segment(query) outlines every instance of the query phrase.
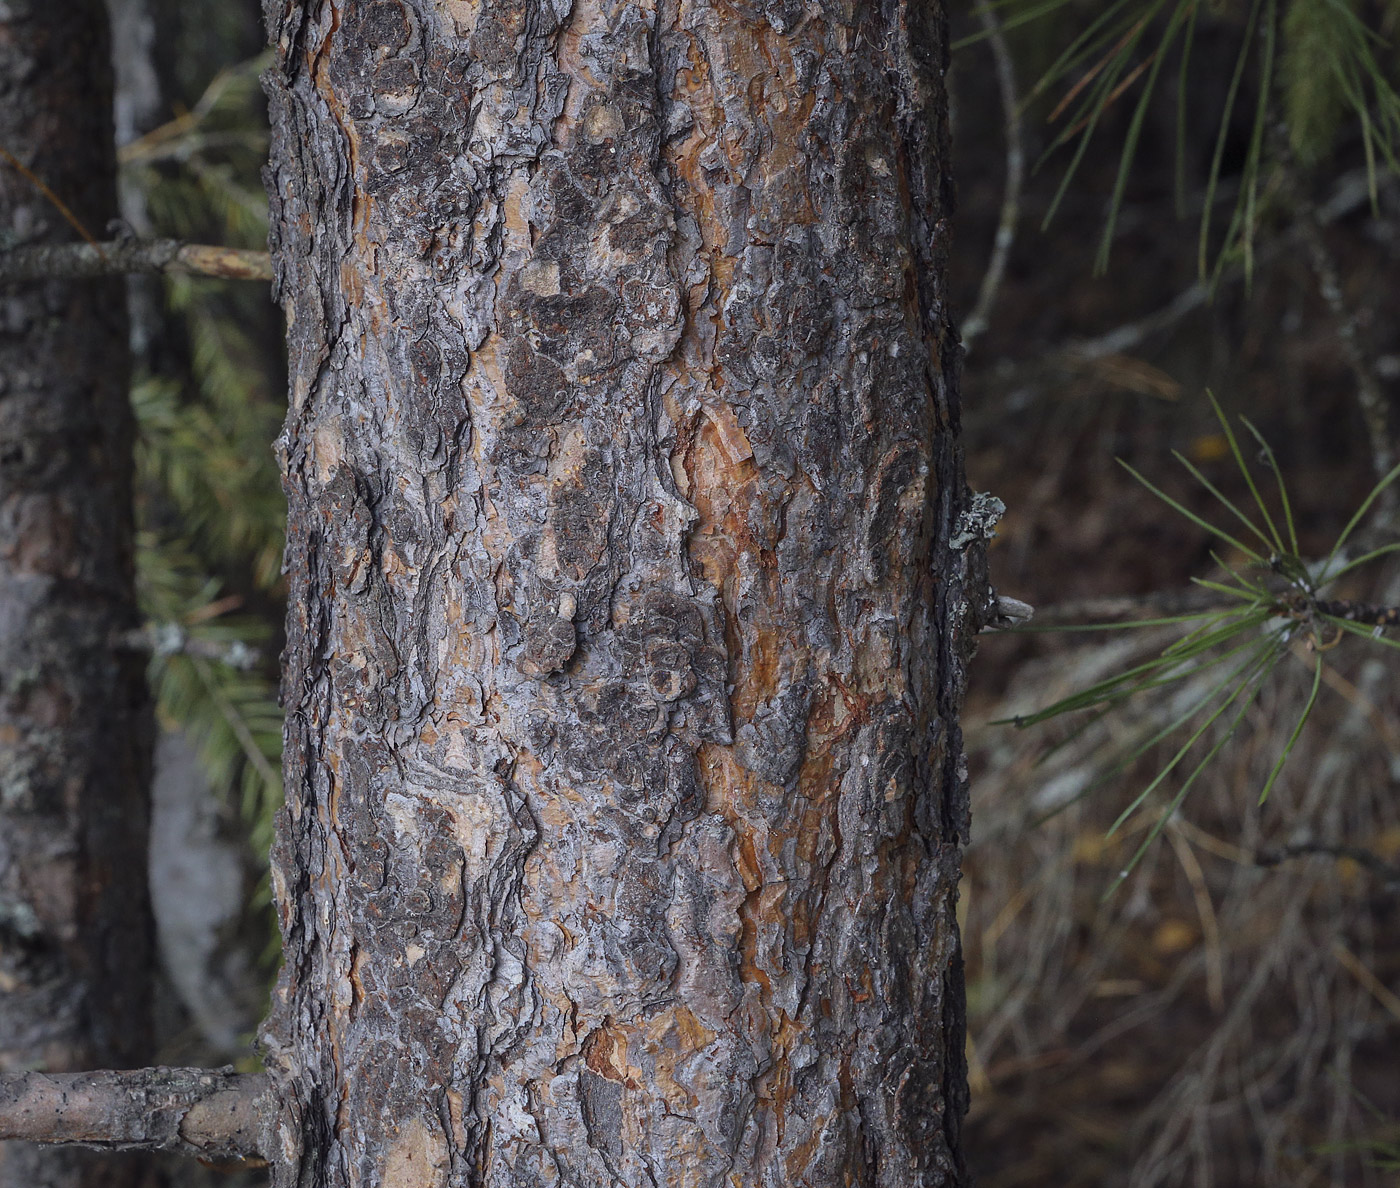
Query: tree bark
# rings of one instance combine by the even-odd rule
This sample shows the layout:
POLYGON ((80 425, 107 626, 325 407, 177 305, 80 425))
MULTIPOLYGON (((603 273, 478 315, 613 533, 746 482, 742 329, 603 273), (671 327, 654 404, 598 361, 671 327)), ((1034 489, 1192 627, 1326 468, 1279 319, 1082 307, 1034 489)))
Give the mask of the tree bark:
MULTIPOLYGON (((112 641, 137 626, 132 576, 131 421, 127 388, 127 330, 121 281, 85 284, 45 280, 4 286, 0 339, 0 1071, 58 1070, 145 1062, 150 1054, 150 927, 145 879, 146 813, 149 748, 142 656, 114 649, 112 641)), ((94 0, 61 3, 9 0, 0 16, 0 144, 61 198, 80 222, 100 232, 115 213, 110 70, 103 7, 94 0)), ((145 1176, 143 1163, 9 1143, 0 1148, 0 1183, 9 1188, 134 1184, 145 1176)), ((33 182, 7 162, 0 164, 0 226, 9 246, 30 247, 73 240, 77 234, 33 182)))
POLYGON ((273 260, 289 324, 290 410, 281 446, 289 504, 286 789, 273 866, 286 958, 265 1038, 269 1068, 285 1104, 274 1162, 278 1185, 930 1185, 965 1183, 957 1141, 965 1100, 961 969, 954 907, 968 801, 957 714, 985 584, 957 446, 956 343, 944 301, 948 213, 944 19, 937 3, 833 0, 270 0, 273 260))

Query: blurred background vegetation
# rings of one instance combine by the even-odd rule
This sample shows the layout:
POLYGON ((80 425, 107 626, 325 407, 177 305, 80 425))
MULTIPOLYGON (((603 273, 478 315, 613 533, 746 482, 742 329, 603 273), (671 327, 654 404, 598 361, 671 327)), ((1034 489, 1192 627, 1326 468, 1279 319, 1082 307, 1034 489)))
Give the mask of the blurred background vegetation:
MULTIPOLYGON (((955 283, 968 349, 963 394, 970 479, 1009 507, 991 555, 998 589, 1038 606, 1040 623, 1164 617, 1190 603, 1187 582, 1249 565, 1116 466, 1119 457, 1195 514, 1218 518, 1221 505, 1170 457, 1176 449, 1230 500, 1250 499, 1205 391, 1259 426, 1288 482, 1304 560, 1321 558, 1397 453, 1395 391, 1400 379, 1400 187, 1395 180, 1399 3, 1356 0, 1007 0, 953 5, 955 172, 960 194, 955 283)), ((1400 1137, 1400 684, 1394 650, 1350 636, 1322 656, 1295 640, 1125 886, 1105 894, 1181 785, 1176 773, 1111 837, 1113 820, 1168 762, 1180 740, 1142 746, 1209 691, 1201 684, 1136 698, 1086 722, 1068 716, 1022 732, 992 721, 1031 713, 1169 647, 1180 627, 1127 632, 988 636, 975 666, 966 724, 974 776, 974 835, 964 886, 973 1099, 968 1151, 982 1185, 1379 1185, 1393 1182, 1400 1137), (1257 797, 1315 690, 1312 717, 1265 805, 1257 797)), ((245 1062, 276 950, 263 869, 278 782, 282 500, 272 450, 285 400, 280 321, 261 286, 187 278, 132 278, 140 447, 141 585, 163 734, 153 869, 169 978, 166 1060, 245 1062)), ((259 172, 266 150, 257 5, 206 0, 109 0, 117 27, 124 214, 133 232, 260 248, 267 228, 259 172)), ((1400 567, 1384 556, 1349 575, 1338 597, 1400 604, 1400 567)), ((1397 539, 1394 501, 1380 499, 1361 536, 1370 543, 1397 539)))
MULTIPOLYGON (((280 572, 285 510, 273 448, 286 406, 281 319, 262 285, 184 276, 128 278, 135 366, 132 398, 138 421, 138 592, 152 647, 150 675, 160 729, 154 794, 151 877, 168 992, 160 1004, 169 1063, 254 1063, 250 1041, 265 1002, 278 951, 265 878, 272 814, 281 802, 278 664, 284 595, 280 572)), ((259 83, 264 38, 256 5, 192 0, 109 0, 115 49, 121 202, 126 233, 265 250, 266 202, 259 173, 267 155, 266 113, 259 83)))
MULTIPOLYGON (((1114 461, 1119 458, 1191 512, 1243 534, 1218 500, 1172 458, 1176 450, 1241 509, 1254 504, 1205 392, 1216 393, 1258 472, 1269 472, 1237 414, 1257 424, 1287 480, 1304 560, 1320 561, 1395 458, 1400 350, 1400 191, 1394 173, 1398 5, 1331 0, 1188 3, 1012 1, 954 12, 954 168, 960 194, 956 279, 969 347, 963 386, 969 475, 1009 507, 991 554, 997 588, 1035 605, 1042 624, 1167 617, 1202 603, 1191 578, 1259 580, 1249 558, 1167 506, 1114 461)), ((1023 731, 991 722, 1034 712, 1162 654, 1192 624, 1135 631, 989 636, 976 659, 965 722, 973 772, 974 825, 964 890, 973 1100, 968 1152, 983 1185, 1392 1185, 1400 1130, 1400 685, 1395 648, 1351 635, 1321 654, 1296 637, 1258 693, 1241 699, 1134 815, 1110 835, 1115 819, 1179 751, 1181 735, 1145 744, 1208 695, 1221 672, 1135 696, 1104 715, 1072 714, 1023 731), (1125 884, 1109 893, 1200 757, 1225 740, 1125 884), (1264 805, 1258 798, 1314 692, 1312 715, 1264 805)), ((1385 555, 1347 575, 1335 596, 1394 606, 1400 601, 1400 567, 1385 555)), ((1377 499, 1361 549, 1399 540, 1393 499, 1377 499)))

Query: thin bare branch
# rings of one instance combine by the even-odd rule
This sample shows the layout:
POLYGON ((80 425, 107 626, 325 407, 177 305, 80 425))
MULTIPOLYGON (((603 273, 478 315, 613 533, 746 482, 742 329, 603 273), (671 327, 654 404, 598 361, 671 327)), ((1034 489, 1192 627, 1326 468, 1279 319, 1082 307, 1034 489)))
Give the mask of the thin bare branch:
POLYGON ((965 349, 988 327, 992 308, 1005 272, 1019 219, 1021 194, 1024 182, 1025 168, 1021 113, 1013 60, 998 18, 991 4, 984 0, 978 6, 978 16, 987 35, 988 44, 994 59, 1003 114, 1006 161, 1006 182, 993 249, 983 276, 975 306, 962 327, 961 334, 965 349))
MULTIPOLYGON (((1373 367, 1361 343, 1358 314, 1347 304, 1335 260, 1322 234, 1322 225, 1313 206, 1308 203, 1300 213, 1299 221, 1320 293, 1334 319, 1341 352, 1356 381, 1356 396, 1370 440, 1373 466, 1378 478, 1385 476, 1396 463, 1396 445, 1388 423, 1388 401, 1373 367)), ((1392 488, 1382 496, 1381 509, 1386 516, 1396 514, 1396 493, 1392 488)))
POLYGON ((8 149, 0 144, 0 159, 4 160, 38 189, 41 193, 78 234, 101 255, 102 249, 85 225, 51 187, 8 149))
POLYGON ((1287 600, 1289 606, 1297 613, 1314 613, 1337 618, 1361 625, 1379 628, 1400 626, 1400 607, 1377 605, 1349 599, 1324 600, 1293 596, 1287 600))
POLYGON ((267 1076, 234 1073, 228 1070, 159 1067, 127 1071, 98 1071, 60 1074, 30 1073, 0 1075, 0 1139, 55 1144, 72 1144, 109 1150, 169 1150, 206 1159, 259 1158, 264 1115, 272 1112, 272 1091, 267 1076))
MULTIPOLYGON (((1400 444, 1389 423, 1389 403, 1371 357, 1362 341, 1359 316, 1347 301, 1337 263, 1324 235, 1327 220, 1307 191, 1305 178, 1280 128, 1275 130, 1276 148, 1282 167, 1285 191, 1293 204, 1297 229, 1309 258, 1320 295, 1332 316, 1342 357, 1353 374, 1356 385, 1356 400, 1366 427, 1376 476, 1381 479, 1393 469, 1400 444)), ((1382 493, 1377 505, 1380 522, 1389 527, 1400 513, 1400 494, 1392 487, 1382 493)))
MULTIPOLYGON (((1214 285, 1206 282, 1196 282, 1185 289, 1164 306, 1138 321, 1122 325, 1100 336, 1071 344, 1063 354, 1084 359, 1092 359, 1130 352, 1149 338, 1169 330, 1191 312, 1211 303, 1214 285)), ((1369 199, 1365 170, 1356 170, 1339 178, 1331 196, 1316 210, 1315 217, 1317 223, 1324 226, 1337 222, 1365 204, 1369 199)), ((1295 232, 1282 236, 1259 253, 1259 262, 1272 259, 1291 248, 1296 241, 1295 232)), ((1237 279, 1243 276, 1243 267, 1237 266, 1227 270, 1222 279, 1237 279)))
POLYGON ((93 278, 129 273, 180 273, 241 280, 270 281, 273 276, 268 252, 183 242, 171 239, 125 239, 102 243, 80 243, 29 245, 0 252, 0 283, 57 278, 93 278))

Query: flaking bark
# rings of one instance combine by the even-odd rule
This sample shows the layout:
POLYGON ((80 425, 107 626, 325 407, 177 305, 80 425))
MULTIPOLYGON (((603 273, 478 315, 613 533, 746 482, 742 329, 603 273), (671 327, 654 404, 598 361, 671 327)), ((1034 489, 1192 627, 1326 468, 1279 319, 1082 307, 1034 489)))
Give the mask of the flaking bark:
MULTIPOLYGON (((127 328, 122 283, 44 280, 3 286, 0 324, 0 1072, 137 1065, 150 1059, 151 943, 145 872, 149 737, 142 656, 111 645, 137 625, 133 594, 131 473, 133 428, 127 389, 127 328)), ((54 191, 84 224, 101 232, 116 212, 106 17, 100 0, 9 0, 0 11, 0 143, 54 191)), ((16 1188, 134 1184, 144 1176, 140 1160, 117 1165, 90 1153, 0 1145, 0 1186, 16 1188)), ((8 163, 0 163, 0 228, 9 247, 69 242, 77 235, 46 197, 8 163)))
POLYGON ((274 1163, 279 1185, 927 1185, 963 1183, 957 1129, 965 1106, 960 959, 954 907, 968 808, 957 718, 981 580, 979 535, 961 522, 966 496, 957 439, 956 346, 944 304, 948 204, 942 13, 935 4, 690 0, 439 0, 270 1, 273 258, 289 323, 290 411, 281 447, 289 503, 286 788, 272 868, 287 959, 265 1036, 270 1071, 287 1102, 274 1163))

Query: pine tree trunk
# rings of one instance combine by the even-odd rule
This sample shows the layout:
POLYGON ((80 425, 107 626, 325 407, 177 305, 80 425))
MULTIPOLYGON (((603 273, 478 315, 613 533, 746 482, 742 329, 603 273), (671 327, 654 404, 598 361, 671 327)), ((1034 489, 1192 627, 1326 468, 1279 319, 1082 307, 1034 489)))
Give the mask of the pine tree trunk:
MULTIPOLYGON (((132 424, 127 391, 127 332, 122 282, 47 281, 4 286, 0 334, 0 1072, 130 1066, 150 1060, 150 926, 146 884, 146 835, 149 738, 142 657, 113 647, 135 624, 132 560, 132 424)), ((0 145, 43 181, 93 234, 101 235, 116 211, 106 15, 100 0, 8 0, 0 17, 0 145)), ((135 1184, 144 1176, 145 1163, 8 1143, 0 1148, 0 1186, 24 1188, 135 1184)), ((78 236, 57 208, 10 160, 0 161, 0 226, 10 246, 72 241, 78 236)))
POLYGON ((291 406, 283 440, 291 597, 285 679, 287 804, 273 861, 287 960, 266 1033, 270 1068, 286 1099, 278 1182, 285 1185, 924 1185, 964 1183, 957 1136, 965 1096, 956 883, 968 811, 958 721, 977 567, 958 523, 967 503, 957 435, 956 346, 943 303, 948 189, 942 12, 935 3, 837 0, 268 0, 274 151, 269 175, 279 292, 290 321, 291 406))

